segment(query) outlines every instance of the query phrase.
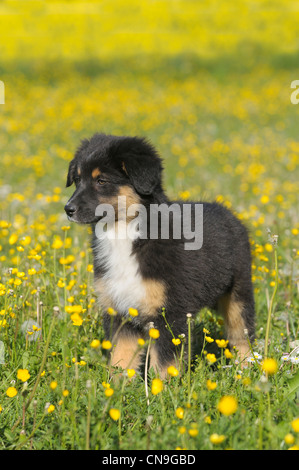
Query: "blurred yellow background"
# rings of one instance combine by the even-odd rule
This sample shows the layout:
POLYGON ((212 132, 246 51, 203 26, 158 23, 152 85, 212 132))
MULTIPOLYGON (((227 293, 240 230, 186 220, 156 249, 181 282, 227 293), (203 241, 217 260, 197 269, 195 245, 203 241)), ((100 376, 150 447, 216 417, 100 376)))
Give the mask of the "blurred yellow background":
POLYGON ((170 0, 86 1, 9 1, 0 3, 0 24, 1 44, 0 79, 5 83, 5 105, 0 105, 1 191, 0 195, 3 217, 13 218, 23 204, 22 213, 38 214, 41 202, 46 200, 48 206, 42 209, 56 214, 57 220, 63 221, 63 203, 70 193, 64 189, 67 166, 81 138, 100 132, 146 136, 156 145, 165 161, 165 186, 171 197, 218 199, 234 207, 259 235, 265 236, 265 225, 298 227, 298 106, 290 104, 291 82, 299 77, 298 64, 298 36, 299 2, 294 0, 226 1, 170 0))

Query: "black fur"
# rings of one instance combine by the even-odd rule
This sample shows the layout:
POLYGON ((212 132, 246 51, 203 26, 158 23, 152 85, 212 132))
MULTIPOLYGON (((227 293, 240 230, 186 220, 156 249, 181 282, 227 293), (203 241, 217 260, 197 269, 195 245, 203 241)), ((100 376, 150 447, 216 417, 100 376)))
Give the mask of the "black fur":
MULTIPOLYGON (((173 362, 175 347, 172 343, 172 336, 165 327, 165 321, 160 312, 164 307, 167 320, 175 337, 183 333, 187 336, 186 314, 190 313, 194 315, 204 307, 217 308, 221 299, 228 297, 234 301, 226 320, 229 336, 234 338, 233 323, 237 324, 236 340, 237 344, 246 344, 243 326, 247 329, 249 339, 254 339, 254 301, 251 277, 251 256, 247 230, 231 212, 220 204, 203 202, 203 244, 199 250, 184 250, 184 239, 177 240, 172 237, 168 240, 160 239, 138 239, 133 242, 133 253, 138 261, 139 270, 143 279, 161 281, 166 288, 165 300, 154 317, 143 316, 142 311, 133 323, 125 326, 126 334, 146 337, 146 327, 151 320, 161 334, 155 345, 159 364, 162 368, 173 362), (241 307, 239 314, 235 306, 241 307)), ((77 188, 65 208, 71 220, 82 223, 91 224, 94 229, 98 219, 95 215, 95 209, 101 199, 112 198, 118 194, 120 187, 127 186, 132 189, 142 204, 150 211, 151 204, 171 204, 162 188, 162 163, 156 151, 145 139, 134 137, 118 137, 96 133, 90 140, 83 141, 70 165, 67 180, 67 186, 77 182, 77 188), (92 181, 91 174, 95 167, 100 168, 103 183, 92 181), (76 180, 78 165, 81 169, 81 180, 76 180)), ((94 266, 95 278, 101 278, 106 268, 95 258, 94 266)), ((128 312, 119 312, 114 322, 114 333, 117 329, 122 317, 128 312)), ((110 334, 110 318, 105 313, 104 324, 106 335, 110 334)), ((190 202, 193 213, 196 203, 190 202)), ((181 206, 183 202, 175 201, 181 206)))

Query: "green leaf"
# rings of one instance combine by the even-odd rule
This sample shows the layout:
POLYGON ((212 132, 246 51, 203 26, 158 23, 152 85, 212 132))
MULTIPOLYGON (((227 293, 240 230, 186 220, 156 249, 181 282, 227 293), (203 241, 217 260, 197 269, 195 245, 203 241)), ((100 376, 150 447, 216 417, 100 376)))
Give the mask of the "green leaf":
POLYGON ((293 378, 289 380, 289 387, 287 391, 286 390, 285 398, 289 398, 294 399, 296 395, 296 394, 299 390, 299 369, 293 378))
POLYGON ((23 369, 28 369, 29 357, 29 352, 27 351, 23 353, 22 359, 23 369))

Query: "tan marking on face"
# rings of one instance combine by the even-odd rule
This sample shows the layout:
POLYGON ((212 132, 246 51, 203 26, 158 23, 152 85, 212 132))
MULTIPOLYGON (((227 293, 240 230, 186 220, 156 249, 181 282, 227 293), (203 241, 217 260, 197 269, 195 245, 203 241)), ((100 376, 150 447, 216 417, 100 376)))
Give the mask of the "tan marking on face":
POLYGON ((95 179, 101 175, 101 170, 100 172, 99 168, 95 168, 92 172, 92 178, 95 179))
POLYGON ((114 367, 119 367, 123 369, 132 368, 137 371, 139 368, 141 363, 141 359, 144 352, 140 348, 138 344, 138 336, 133 334, 129 336, 124 334, 120 331, 119 335, 115 340, 112 351, 111 356, 111 365, 114 367))
POLYGON ((240 358, 244 358, 250 350, 244 331, 246 327, 242 316, 242 312, 244 307, 243 303, 235 299, 233 294, 227 294, 220 299, 218 304, 218 308, 219 312, 224 316, 225 325, 227 333, 227 338, 231 347, 235 347, 237 351, 238 350, 240 358))
POLYGON ((77 171, 77 172, 80 177, 81 173, 81 168, 79 167, 78 166, 77 171))
POLYGON ((99 202, 102 204, 110 204, 114 208, 116 220, 126 220, 128 222, 134 218, 134 216, 127 217, 127 211, 129 207, 133 204, 140 204, 140 199, 136 192, 129 186, 125 185, 120 187, 118 195, 110 197, 101 196, 99 202), (122 196, 122 199, 118 199, 119 196, 122 196))
POLYGON ((128 173, 126 169, 125 164, 126 163, 122 162, 122 167, 123 171, 127 174, 125 175, 128 175, 128 173))
POLYGON ((135 204, 140 204, 140 199, 137 193, 129 186, 124 185, 126 186, 121 186, 119 192, 119 196, 124 196, 126 199, 126 203, 127 209, 130 205, 135 204))

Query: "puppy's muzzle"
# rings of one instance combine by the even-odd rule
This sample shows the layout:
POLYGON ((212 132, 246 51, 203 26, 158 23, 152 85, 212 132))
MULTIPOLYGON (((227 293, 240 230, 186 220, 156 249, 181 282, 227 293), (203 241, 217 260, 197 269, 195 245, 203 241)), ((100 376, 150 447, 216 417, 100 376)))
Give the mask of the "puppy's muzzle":
POLYGON ((68 216, 68 217, 72 217, 75 213, 76 212, 76 208, 73 204, 69 203, 67 203, 64 208, 65 211, 68 216))

